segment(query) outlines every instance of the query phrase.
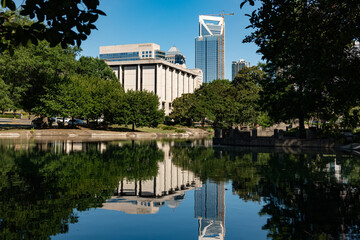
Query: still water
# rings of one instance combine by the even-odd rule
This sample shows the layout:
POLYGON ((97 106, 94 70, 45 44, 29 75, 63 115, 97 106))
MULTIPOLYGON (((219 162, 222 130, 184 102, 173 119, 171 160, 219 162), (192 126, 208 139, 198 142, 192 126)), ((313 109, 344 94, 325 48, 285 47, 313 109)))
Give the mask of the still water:
POLYGON ((133 142, 80 142, 65 140, 32 141, 2 140, 0 146, 0 239, 186 239, 212 240, 235 239, 360 239, 360 201, 359 197, 360 177, 360 157, 349 153, 312 151, 304 152, 294 149, 275 150, 271 149, 252 149, 212 146, 210 140, 133 142))

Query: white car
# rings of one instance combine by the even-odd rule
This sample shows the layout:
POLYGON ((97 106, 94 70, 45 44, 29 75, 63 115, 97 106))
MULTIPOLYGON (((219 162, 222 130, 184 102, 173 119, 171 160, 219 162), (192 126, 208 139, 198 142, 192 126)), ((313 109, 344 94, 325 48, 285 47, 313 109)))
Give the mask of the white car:
MULTIPOLYGON (((61 117, 56 117, 56 121, 57 123, 61 122, 62 123, 64 119, 61 117)), ((70 119, 69 118, 65 118, 65 121, 63 122, 68 123, 70 119)))

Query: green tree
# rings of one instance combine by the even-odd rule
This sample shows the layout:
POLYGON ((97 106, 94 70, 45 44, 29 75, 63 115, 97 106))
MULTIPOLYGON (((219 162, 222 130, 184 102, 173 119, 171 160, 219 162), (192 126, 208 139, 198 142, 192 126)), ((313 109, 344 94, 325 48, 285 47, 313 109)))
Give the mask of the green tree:
MULTIPOLYGON (((299 1, 271 0, 262 0, 259 8, 250 15, 250 28, 254 29, 253 33, 245 38, 244 42, 255 42, 259 47, 258 52, 262 54, 268 65, 269 76, 263 83, 264 94, 263 98, 268 107, 269 113, 275 120, 285 120, 299 118, 301 132, 303 133, 305 119, 319 114, 324 120, 331 120, 347 112, 354 106, 358 106, 360 89, 360 84, 358 79, 360 69, 354 66, 359 65, 359 56, 358 49, 354 46, 360 35, 359 25, 360 13, 354 9, 360 8, 360 1, 326 1, 316 0, 311 2, 304 0, 299 1)), ((247 2, 254 5, 254 0, 244 0, 241 7, 247 2)))
POLYGON ((4 112, 5 110, 12 109, 13 107, 13 103, 10 97, 9 92, 9 88, 1 78, 0 79, 0 111, 4 112))
POLYGON ((122 110, 118 113, 123 116, 122 120, 125 122, 118 122, 132 125, 132 130, 134 131, 136 127, 147 126, 151 127, 155 127, 164 120, 164 111, 159 109, 159 99, 157 95, 152 92, 144 91, 138 91, 130 90, 125 93, 124 102, 124 106, 122 110))
POLYGON ((78 52, 78 50, 74 48, 63 49, 59 46, 51 48, 47 42, 43 41, 38 44, 38 46, 22 47, 16 48, 12 56, 8 53, 4 53, 0 55, 0 76, 9 87, 9 91, 15 106, 24 110, 30 112, 40 115, 46 114, 45 110, 41 107, 41 99, 49 92, 55 91, 58 86, 65 77, 75 73, 74 70, 77 64, 75 57, 78 52))
POLYGON ((28 17, 34 21, 30 23, 24 24, 18 22, 18 13, 15 12, 17 8, 14 0, 1 0, 0 21, 0 52, 7 50, 13 51, 13 48, 21 45, 27 45, 28 43, 37 44, 39 40, 47 40, 50 44, 53 47, 59 44, 65 49, 70 44, 80 46, 81 42, 87 39, 87 37, 96 26, 94 24, 97 20, 99 15, 105 15, 105 13, 98 9, 99 4, 99 0, 74 0, 70 1, 46 0, 36 0, 38 1, 27 0, 23 1, 19 13, 20 15, 28 17))
POLYGON ((183 94, 182 96, 175 99, 172 103, 172 111, 170 115, 171 118, 175 120, 175 122, 186 125, 186 126, 190 126, 194 123, 192 122, 198 120, 197 116, 199 112, 196 111, 197 101, 195 94, 183 94))
POLYGON ((94 77, 111 80, 118 81, 115 74, 110 67, 106 64, 104 60, 98 59, 99 58, 81 56, 78 61, 78 65, 76 71, 79 74, 83 76, 87 76, 94 77))
POLYGON ((232 83, 236 86, 236 95, 235 99, 238 104, 237 114, 238 113, 236 122, 243 124, 253 124, 257 123, 259 118, 260 112, 260 108, 259 104, 261 88, 260 85, 261 80, 266 76, 265 72, 261 70, 259 66, 255 66, 248 68, 246 67, 240 70, 235 77, 232 83))

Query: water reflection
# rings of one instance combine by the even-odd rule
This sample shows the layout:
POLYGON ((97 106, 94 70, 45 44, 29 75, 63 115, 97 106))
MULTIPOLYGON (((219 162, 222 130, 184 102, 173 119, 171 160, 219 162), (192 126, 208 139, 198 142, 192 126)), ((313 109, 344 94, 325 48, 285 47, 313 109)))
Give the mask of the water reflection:
POLYGON ((106 151, 100 152, 98 143, 91 143, 85 144, 87 151, 67 153, 66 148, 57 149, 57 147, 45 148, 49 144, 39 143, 19 149, 16 144, 0 147, 0 173, 0 239, 49 239, 50 235, 68 232, 69 224, 78 222, 78 215, 73 210, 85 211, 91 208, 101 207, 106 200, 112 196, 114 189, 122 178, 147 180, 157 174, 157 162, 163 160, 163 154, 154 143, 142 144, 125 144, 121 146, 108 144, 106 151))
POLYGON ((153 214, 158 212, 160 207, 167 205, 169 207, 173 209, 179 206, 181 202, 185 197, 185 191, 193 189, 196 186, 201 186, 200 180, 190 171, 183 170, 179 167, 173 164, 171 159, 172 155, 170 151, 171 142, 158 142, 157 147, 164 153, 164 157, 163 161, 157 163, 157 167, 158 171, 157 175, 147 180, 141 180, 124 178, 120 182, 118 187, 115 192, 115 196, 108 200, 106 202, 103 206, 104 209, 115 210, 125 212, 129 214, 153 214))
MULTIPOLYGON (((71 224, 79 222, 79 212, 95 208, 120 211, 129 214, 152 214, 161 215, 166 206, 174 210, 182 206, 187 199, 185 194, 193 194, 194 200, 193 219, 197 219, 197 239, 231 239, 231 235, 225 233, 233 229, 225 229, 225 221, 232 209, 226 208, 225 187, 226 182, 231 182, 231 193, 238 197, 242 203, 255 202, 260 204, 261 209, 257 214, 267 217, 266 223, 257 231, 266 231, 269 239, 360 239, 360 160, 358 156, 335 152, 304 152, 296 150, 250 149, 212 147, 208 141, 110 142, 81 142, 65 140, 49 140, 38 142, 9 140, 0 146, 0 239, 48 239, 53 235, 68 232, 71 224)), ((173 226, 174 230, 180 226, 173 226)))
POLYGON ((217 183, 208 181, 201 186, 195 190, 195 216, 198 220, 198 230, 199 240, 212 239, 218 239, 222 240, 225 239, 225 188, 224 183, 217 183))
POLYGON ((322 153, 308 152, 295 154, 280 152, 261 152, 247 149, 195 147, 191 149, 178 146, 173 149, 174 161, 185 169, 192 171, 202 179, 212 179, 216 181, 232 181, 233 193, 238 195, 244 201, 260 202, 263 206, 259 214, 269 216, 267 222, 262 229, 268 231, 268 239, 358 239, 360 235, 360 206, 359 181, 360 161, 359 157, 338 153, 322 153))

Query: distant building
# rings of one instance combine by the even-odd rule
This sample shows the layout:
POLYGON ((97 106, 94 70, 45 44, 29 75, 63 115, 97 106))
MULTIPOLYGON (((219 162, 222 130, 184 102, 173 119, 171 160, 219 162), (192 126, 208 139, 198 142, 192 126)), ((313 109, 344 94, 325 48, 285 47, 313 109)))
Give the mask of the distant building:
POLYGON ((199 15, 199 36, 195 40, 195 67, 201 69, 203 72, 203 76, 204 82, 210 82, 216 79, 220 79, 224 78, 224 50, 222 46, 224 26, 224 19, 221 17, 208 16, 204 15, 199 15))
POLYGON ((232 80, 233 80, 238 72, 245 67, 250 67, 250 62, 246 62, 244 59, 240 59, 238 62, 234 61, 232 63, 232 80))
POLYGON ((185 93, 192 93, 201 86, 203 77, 201 69, 188 69, 180 65, 171 63, 165 60, 165 52, 160 50, 160 46, 153 43, 148 43, 144 44, 133 44, 127 45, 105 46, 100 46, 100 58, 104 60, 113 70, 115 74, 126 91, 130 89, 135 90, 144 90, 151 91, 158 95, 160 100, 160 107, 165 110, 166 116, 170 113, 172 108, 171 104, 173 100, 185 93))
POLYGON ((172 46, 166 54, 165 56, 165 60, 169 62, 174 64, 178 64, 184 66, 185 68, 185 56, 178 50, 176 46, 172 46))

